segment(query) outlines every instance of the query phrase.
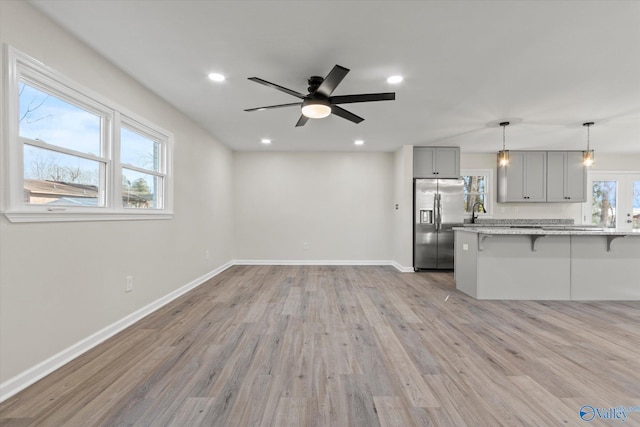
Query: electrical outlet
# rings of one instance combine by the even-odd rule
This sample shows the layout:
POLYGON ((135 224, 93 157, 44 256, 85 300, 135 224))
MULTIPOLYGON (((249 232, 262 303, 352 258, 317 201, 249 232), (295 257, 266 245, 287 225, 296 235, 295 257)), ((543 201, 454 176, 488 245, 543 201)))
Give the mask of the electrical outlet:
POLYGON ((304 242, 303 245, 303 250, 309 250, 309 246, 308 242, 304 242))
POLYGON ((210 261, 210 254, 209 250, 205 250, 205 259, 206 261, 210 261))
POLYGON ((128 276, 126 277, 125 292, 131 292, 133 289, 133 276, 128 276))
POLYGON ((469 244, 463 244, 462 247, 463 245, 463 250, 466 251, 468 251, 469 246, 467 245, 469 244))

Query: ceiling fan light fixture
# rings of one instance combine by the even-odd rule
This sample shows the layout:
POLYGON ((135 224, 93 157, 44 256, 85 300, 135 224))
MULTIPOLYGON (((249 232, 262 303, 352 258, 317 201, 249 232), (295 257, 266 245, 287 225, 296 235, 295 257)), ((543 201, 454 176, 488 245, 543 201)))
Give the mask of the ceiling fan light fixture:
POLYGON ((308 99, 303 102, 302 109, 302 114, 309 118, 315 119, 327 117, 331 114, 331 107, 329 101, 318 99, 308 99))
POLYGON ((248 80, 267 86, 295 97, 302 101, 297 102, 254 108, 244 109, 248 112, 294 106, 301 107, 301 115, 294 127, 300 127, 305 125, 309 118, 315 119, 327 117, 331 114, 356 124, 361 123, 364 119, 341 107, 340 104, 360 103, 378 101, 390 101, 395 100, 395 92, 358 94, 335 96, 331 95, 350 70, 336 64, 326 77, 312 76, 308 79, 308 94, 306 95, 257 77, 249 77, 248 80))

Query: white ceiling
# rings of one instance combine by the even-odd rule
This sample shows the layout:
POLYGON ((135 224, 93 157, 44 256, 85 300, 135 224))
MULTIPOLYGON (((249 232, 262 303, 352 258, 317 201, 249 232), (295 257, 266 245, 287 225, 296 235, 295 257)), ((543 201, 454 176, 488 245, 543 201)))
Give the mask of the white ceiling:
POLYGON ((507 119, 514 123, 506 129, 507 149, 585 149, 587 136, 582 122, 593 121, 590 144, 598 152, 640 152, 640 1, 266 1, 34 0, 30 2, 143 84, 207 129, 210 133, 235 150, 262 150, 261 137, 274 140, 268 150, 355 150, 392 151, 402 145, 458 145, 465 152, 495 152, 502 146, 502 130, 496 123, 507 119), (312 75, 326 75, 336 63, 352 69, 333 95, 395 91, 397 100, 343 106, 366 120, 357 125, 335 116, 309 121, 305 127, 294 128, 301 112, 295 107, 248 113, 243 109, 297 101, 294 97, 247 80, 253 75, 306 94, 306 79, 312 75), (220 85, 209 81, 206 74, 216 71, 225 74, 228 79, 220 85), (406 80, 393 87, 384 80, 391 74, 402 74, 406 80), (354 139, 365 139, 365 146, 354 148, 354 139))

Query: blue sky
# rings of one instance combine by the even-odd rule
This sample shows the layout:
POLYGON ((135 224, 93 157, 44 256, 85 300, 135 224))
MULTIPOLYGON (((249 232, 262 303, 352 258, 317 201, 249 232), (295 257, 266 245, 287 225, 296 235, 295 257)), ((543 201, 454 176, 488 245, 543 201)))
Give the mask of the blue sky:
MULTIPOLYGON (((34 140, 40 140, 49 144, 97 156, 101 156, 101 117, 21 82, 19 104, 19 136, 34 140)), ((83 177, 79 182, 96 185, 98 184, 100 162, 93 161, 32 146, 25 145, 24 156, 24 170, 25 178, 38 179, 36 169, 52 165, 62 167, 79 168, 84 171, 83 177)), ((123 127, 121 134, 121 162, 138 167, 158 171, 157 158, 153 153, 159 144, 123 127)), ((141 178, 146 180, 149 188, 154 188, 152 175, 145 174, 124 169, 124 180, 132 182, 141 178)))

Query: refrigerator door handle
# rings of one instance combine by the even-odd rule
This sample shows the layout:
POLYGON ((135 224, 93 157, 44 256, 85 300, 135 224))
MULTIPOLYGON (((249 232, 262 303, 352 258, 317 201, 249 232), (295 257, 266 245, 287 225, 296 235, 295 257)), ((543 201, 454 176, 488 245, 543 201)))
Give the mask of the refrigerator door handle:
POLYGON ((436 230, 440 230, 442 227, 442 212, 441 199, 441 195, 442 194, 438 193, 435 198, 436 202, 436 230))
POLYGON ((434 230, 437 231, 438 229, 438 195, 436 194, 434 195, 433 206, 433 211, 434 219, 433 217, 434 230))

